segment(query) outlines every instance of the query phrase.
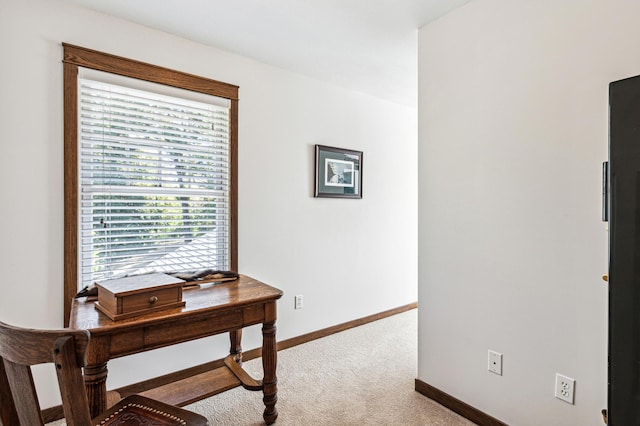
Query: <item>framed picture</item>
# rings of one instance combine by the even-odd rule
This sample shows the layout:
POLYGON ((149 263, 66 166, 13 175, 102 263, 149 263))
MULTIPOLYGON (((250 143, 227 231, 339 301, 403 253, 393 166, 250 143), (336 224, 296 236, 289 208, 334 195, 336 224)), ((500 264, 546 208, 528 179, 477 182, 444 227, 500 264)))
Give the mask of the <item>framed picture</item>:
POLYGON ((320 145, 315 145, 315 197, 354 198, 362 198, 362 152, 339 148, 320 145))

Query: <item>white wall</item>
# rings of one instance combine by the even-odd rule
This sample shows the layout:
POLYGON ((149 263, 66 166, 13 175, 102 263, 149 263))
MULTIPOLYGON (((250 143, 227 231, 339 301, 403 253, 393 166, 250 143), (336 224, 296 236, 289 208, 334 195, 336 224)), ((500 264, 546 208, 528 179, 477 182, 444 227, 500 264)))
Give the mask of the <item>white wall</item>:
MULTIPOLYGON (((58 327, 62 325, 63 293, 63 138, 62 41, 240 85, 239 146, 239 271, 281 288, 286 293, 279 305, 278 336, 281 340, 413 302, 417 299, 417 124, 416 110, 278 69, 239 56, 52 0, 1 0, 0 5, 0 94, 0 182, 4 202, 0 214, 0 265, 3 273, 0 283, 0 320, 33 327, 58 327), (363 150, 363 200, 313 199, 313 149, 314 143, 363 150), (293 311, 293 296, 304 294, 305 309, 293 311)), ((110 362, 109 387, 116 387, 221 357, 228 349, 226 335, 110 362)), ((42 397, 44 407, 56 402, 53 378, 39 372, 37 379, 50 389, 42 397)), ((260 346, 259 328, 254 327, 245 334, 244 349, 260 346)))
POLYGON ((640 2, 621 0, 475 0, 419 31, 419 374, 420 379, 512 425, 602 425, 599 410, 606 407, 607 377, 607 288, 600 278, 607 270, 607 231, 601 220, 601 162, 607 159, 608 83, 640 73, 640 2), (554 379, 556 371, 576 379, 575 406, 554 398, 554 379), (504 353, 503 377, 487 372, 487 353, 489 349, 504 353))

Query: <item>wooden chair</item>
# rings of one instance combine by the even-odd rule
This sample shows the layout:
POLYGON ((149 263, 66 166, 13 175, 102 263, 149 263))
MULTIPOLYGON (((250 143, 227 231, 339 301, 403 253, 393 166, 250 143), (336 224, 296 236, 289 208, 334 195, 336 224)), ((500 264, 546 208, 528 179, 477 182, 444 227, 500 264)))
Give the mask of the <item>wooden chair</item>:
POLYGON ((96 418, 91 420, 82 374, 82 368, 85 362, 85 355, 90 338, 90 332, 83 330, 54 330, 48 331, 19 328, 0 322, 0 413, 2 421, 5 426, 23 425, 22 426, 44 425, 30 366, 46 363, 53 363, 56 370, 66 422, 68 426, 81 426, 96 425, 105 426, 119 424, 198 425, 208 425, 206 418, 186 410, 138 395, 133 395, 122 400, 96 418))

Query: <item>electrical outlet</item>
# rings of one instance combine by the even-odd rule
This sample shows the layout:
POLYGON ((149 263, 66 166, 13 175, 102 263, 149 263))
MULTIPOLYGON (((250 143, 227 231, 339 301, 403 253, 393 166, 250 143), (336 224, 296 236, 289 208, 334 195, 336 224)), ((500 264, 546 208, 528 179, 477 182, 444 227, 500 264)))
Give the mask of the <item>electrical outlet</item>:
POLYGON ((294 308, 297 309, 302 309, 303 307, 303 295, 296 295, 295 297, 294 308))
POLYGON ((502 375, 502 359, 503 355, 494 351, 490 350, 488 352, 488 370, 498 375, 502 375))
POLYGON ((573 379, 557 373, 556 375, 555 390, 555 397, 565 401, 571 404, 574 404, 574 400, 575 380, 573 379))

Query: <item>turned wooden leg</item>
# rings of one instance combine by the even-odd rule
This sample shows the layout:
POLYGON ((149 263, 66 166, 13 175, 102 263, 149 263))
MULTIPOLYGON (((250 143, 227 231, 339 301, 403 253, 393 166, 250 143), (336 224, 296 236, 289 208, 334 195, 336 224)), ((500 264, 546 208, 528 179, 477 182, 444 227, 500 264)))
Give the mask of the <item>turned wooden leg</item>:
POLYGON ((106 383, 108 370, 107 369, 107 362, 84 367, 84 381, 88 399, 91 417, 94 418, 107 409, 107 394, 106 383))
POLYGON ((230 354, 234 356, 235 361, 240 365, 242 365, 242 349, 241 345, 242 333, 242 329, 240 329, 229 332, 231 345, 230 346, 230 354))
POLYGON ((277 419, 278 413, 275 406, 277 401, 277 378, 276 374, 277 358, 276 333, 275 321, 271 321, 263 323, 262 333, 263 335, 262 360, 264 373, 263 386, 263 401, 265 405, 265 409, 263 417, 267 425, 274 423, 277 419))

